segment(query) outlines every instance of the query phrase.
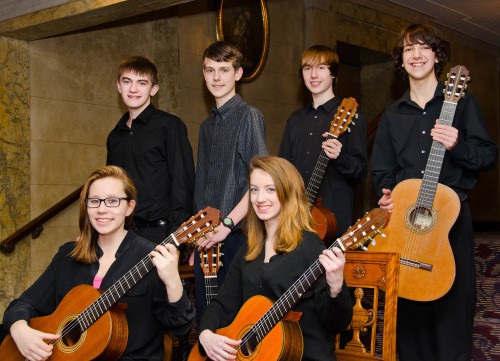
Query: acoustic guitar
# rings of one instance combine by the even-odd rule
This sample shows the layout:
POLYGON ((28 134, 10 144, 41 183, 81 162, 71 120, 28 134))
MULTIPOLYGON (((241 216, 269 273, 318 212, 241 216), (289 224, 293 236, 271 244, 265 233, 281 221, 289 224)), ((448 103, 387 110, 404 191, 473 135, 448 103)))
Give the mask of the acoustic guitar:
POLYGON ((206 295, 206 300, 207 306, 216 297, 218 293, 218 289, 217 274, 219 269, 222 265, 221 258, 222 254, 220 251, 221 243, 218 243, 213 246, 207 251, 200 251, 201 267, 204 276, 206 295))
MULTIPOLYGON (((53 313, 48 316, 33 318, 29 323, 30 327, 44 332, 61 335, 60 339, 48 342, 54 343, 53 354, 48 360, 52 361, 111 360, 116 360, 120 358, 126 347, 128 338, 128 329, 124 311, 127 306, 116 303, 155 267, 148 254, 136 265, 103 293, 89 285, 80 285, 75 287, 66 295, 53 313)), ((207 207, 191 218, 161 243, 163 245, 170 243, 178 247, 182 243, 193 243, 207 232, 212 230, 220 224, 220 212, 213 208, 207 207)), ((19 351, 12 337, 8 335, 0 346, 0 360, 5 361, 24 361, 25 359, 19 351)))
MULTIPOLYGON (((397 184, 392 193, 394 207, 392 211, 391 221, 385 232, 389 241, 382 244, 372 245, 369 250, 381 252, 399 252, 401 265, 399 279, 399 286, 398 293, 399 297, 417 301, 430 301, 438 299, 447 293, 453 284, 455 276, 455 263, 448 237, 449 231, 457 219, 460 209, 460 201, 458 195, 450 188, 438 182, 445 152, 445 146, 437 141, 433 141, 424 173, 423 179, 408 179, 397 184)), ((445 98, 438 122, 445 125, 452 124, 458 101, 463 97, 468 81, 468 70, 463 66, 452 67, 445 84, 444 91, 445 98)))
MULTIPOLYGON (((236 359, 242 361, 298 361, 302 359, 303 343, 302 335, 298 323, 301 313, 290 311, 323 274, 325 270, 317 259, 275 303, 263 296, 255 296, 246 301, 233 321, 229 326, 220 329, 215 332, 233 339, 243 340, 237 348, 236 359)), ((375 236, 381 233, 381 229, 387 225, 390 213, 377 208, 371 211, 361 220, 354 225, 341 237, 336 240, 329 248, 338 247, 343 250, 352 249, 362 247, 375 236)), ((198 342, 196 343, 189 356, 188 361, 208 360, 207 356, 201 355, 198 342)))
MULTIPOLYGON (((327 246, 331 245, 335 238, 337 230, 337 222, 333 213, 328 209, 322 205, 321 200, 317 195, 323 179, 329 160, 324 150, 322 150, 316 164, 312 175, 307 185, 306 194, 311 206, 311 212, 314 223, 314 229, 323 240, 327 246)), ((351 121, 355 115, 358 108, 358 104, 355 98, 344 98, 335 115, 330 125, 329 133, 326 139, 336 139, 345 132, 349 130, 349 125, 355 123, 351 121)))

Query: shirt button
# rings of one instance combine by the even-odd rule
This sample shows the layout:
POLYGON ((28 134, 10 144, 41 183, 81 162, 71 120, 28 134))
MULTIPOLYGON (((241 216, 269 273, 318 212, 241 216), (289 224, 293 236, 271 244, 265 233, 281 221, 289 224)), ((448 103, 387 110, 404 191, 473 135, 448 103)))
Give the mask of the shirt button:
POLYGON ((421 153, 424 154, 425 152, 425 150, 422 150, 421 153))
POLYGON ((422 131, 422 134, 426 134, 426 132, 424 131, 422 131))
POLYGON ((308 151, 305 153, 309 154, 311 152, 308 151))
POLYGON ((424 174, 424 170, 421 170, 421 174, 424 174))
POLYGON ((423 115, 426 115, 426 112, 424 110, 423 115))
POLYGON ((317 115, 315 115, 314 118, 317 119, 317 115))
POLYGON ((312 136, 314 134, 312 132, 308 135, 312 136))

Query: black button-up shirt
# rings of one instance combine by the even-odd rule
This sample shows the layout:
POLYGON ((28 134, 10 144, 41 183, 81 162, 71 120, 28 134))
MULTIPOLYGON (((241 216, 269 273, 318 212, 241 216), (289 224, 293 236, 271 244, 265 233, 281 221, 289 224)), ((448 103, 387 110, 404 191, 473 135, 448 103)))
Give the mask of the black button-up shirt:
POLYGON ((136 185, 138 193, 138 199, 134 215, 148 221, 153 221, 159 219, 165 219, 168 223, 168 234, 174 231, 184 221, 192 215, 192 201, 194 185, 194 163, 192 149, 188 139, 186 126, 178 117, 157 109, 150 104, 138 117, 133 120, 131 128, 126 125, 130 113, 125 113, 116 126, 110 133, 107 140, 107 164, 120 166, 125 169, 136 185))
MULTIPOLYGON (((424 109, 411 100, 409 90, 383 113, 378 127, 373 149, 372 168, 374 184, 378 196, 382 195, 382 188, 392 189, 403 180, 413 178, 422 179, 432 144, 430 133, 440 115, 444 100, 442 92, 443 84, 439 83, 435 91, 434 97, 426 104, 424 109)), ((439 183, 449 186, 459 194, 460 198, 464 199, 466 195, 479 181, 479 172, 493 168, 496 163, 498 154, 496 145, 489 138, 483 117, 476 99, 469 93, 465 93, 465 98, 458 100, 452 126, 459 130, 458 144, 450 151, 446 150, 439 178, 439 183)))
MULTIPOLYGON (((334 160, 329 160, 318 194, 322 200, 322 204, 333 212, 337 219, 338 230, 337 235, 343 234, 352 223, 352 209, 356 183, 361 182, 366 175, 367 171, 366 126, 366 118, 362 113, 358 113, 357 119, 353 119, 354 125, 350 126, 350 132, 345 132, 338 139, 342 146, 341 152, 338 158, 334 160)), ((296 111, 288 118, 280 146, 279 156, 289 160, 298 170, 302 176, 307 187, 322 150, 321 145, 325 139, 322 134, 328 131, 342 99, 335 97, 316 109, 311 106, 296 111)))

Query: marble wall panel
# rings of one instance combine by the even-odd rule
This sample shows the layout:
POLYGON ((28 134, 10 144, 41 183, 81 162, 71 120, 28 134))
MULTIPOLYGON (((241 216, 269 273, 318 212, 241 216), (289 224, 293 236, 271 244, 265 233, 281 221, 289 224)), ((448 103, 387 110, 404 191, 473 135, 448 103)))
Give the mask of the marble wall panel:
POLYGON ((92 170, 105 164, 106 152, 104 145, 93 145, 71 144, 57 142, 37 141, 32 141, 31 147, 32 157, 32 184, 36 185, 49 184, 53 185, 76 184, 82 185, 92 170))
MULTIPOLYGON (((0 241, 4 239, 23 226, 30 218, 30 194, 29 190, 30 178, 29 166, 30 162, 29 146, 30 136, 29 111, 29 54, 27 42, 0 37, 0 241)), ((18 244, 14 253, 8 254, 0 253, 0 317, 3 317, 3 313, 9 301, 26 288, 29 282, 28 272, 30 267, 29 248, 29 243, 23 241, 18 244)))

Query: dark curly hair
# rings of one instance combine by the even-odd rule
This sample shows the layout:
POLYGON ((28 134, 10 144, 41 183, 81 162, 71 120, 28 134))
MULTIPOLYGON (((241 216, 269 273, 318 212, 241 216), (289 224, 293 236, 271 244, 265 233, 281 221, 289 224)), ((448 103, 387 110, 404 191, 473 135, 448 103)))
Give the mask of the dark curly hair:
POLYGON ((403 50, 405 43, 416 44, 426 44, 430 46, 435 53, 438 61, 434 66, 434 71, 437 78, 439 78, 445 66, 449 59, 450 54, 449 43, 443 39, 437 29, 433 26, 429 24, 411 24, 400 33, 399 39, 393 51, 393 55, 395 66, 401 73, 406 80, 408 77, 407 73, 403 66, 403 50))

